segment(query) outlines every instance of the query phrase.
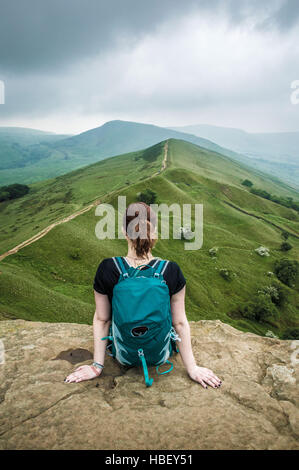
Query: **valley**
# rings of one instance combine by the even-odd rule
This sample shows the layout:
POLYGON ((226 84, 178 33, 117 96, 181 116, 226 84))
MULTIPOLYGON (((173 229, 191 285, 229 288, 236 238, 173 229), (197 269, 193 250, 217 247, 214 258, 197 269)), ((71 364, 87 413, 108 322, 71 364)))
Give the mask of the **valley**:
MULTIPOLYGON (((241 183, 247 177, 256 185, 279 195, 282 187, 269 178, 225 156, 182 140, 168 139, 147 149, 113 157, 61 176, 30 185, 30 192, 21 198, 0 203, 0 241, 2 260, 0 264, 0 317, 4 319, 19 318, 34 321, 91 323, 94 311, 92 282, 99 262, 104 258, 126 253, 126 240, 113 239, 98 240, 94 232, 97 221, 94 210, 99 202, 106 202, 116 207, 118 195, 126 196, 127 203, 135 201, 139 192, 149 189, 157 195, 157 203, 203 204, 204 230, 203 247, 196 251, 184 251, 184 239, 159 240, 152 254, 174 260, 180 265, 187 280, 186 314, 190 320, 218 319, 239 329, 263 335, 269 330, 281 337, 287 328, 298 328, 299 285, 297 280, 293 287, 284 284, 267 274, 274 271, 275 262, 284 258, 295 260, 299 258, 299 216, 296 211, 250 193, 241 183), (266 321, 258 321, 240 315, 240 306, 256 297, 259 290, 270 286, 278 281, 288 300, 266 321), (292 250, 281 252, 282 230, 288 231, 292 250), (266 246, 270 251, 270 257, 261 257, 254 250, 260 246, 266 246), (222 277, 224 270, 233 273, 231 281, 222 277), (217 255, 211 255, 210 250, 217 247, 217 255)), ((296 198, 297 192, 284 186, 284 194, 296 198)))

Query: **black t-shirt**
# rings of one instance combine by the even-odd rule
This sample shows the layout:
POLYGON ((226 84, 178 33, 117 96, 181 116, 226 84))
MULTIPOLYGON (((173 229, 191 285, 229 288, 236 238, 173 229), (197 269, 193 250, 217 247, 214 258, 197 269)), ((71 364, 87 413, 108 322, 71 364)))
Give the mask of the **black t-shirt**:
MULTIPOLYGON (((120 274, 112 258, 105 258, 99 265, 94 280, 94 290, 102 294, 106 294, 112 303, 113 289, 118 282, 120 274)), ((163 274, 164 279, 169 289, 170 296, 180 291, 186 285, 186 280, 180 268, 176 262, 169 261, 163 274)), ((129 266, 125 258, 121 257, 127 269, 129 266)), ((147 265, 153 265, 157 258, 153 258, 147 265)), ((149 269, 145 267, 142 269, 149 269)))

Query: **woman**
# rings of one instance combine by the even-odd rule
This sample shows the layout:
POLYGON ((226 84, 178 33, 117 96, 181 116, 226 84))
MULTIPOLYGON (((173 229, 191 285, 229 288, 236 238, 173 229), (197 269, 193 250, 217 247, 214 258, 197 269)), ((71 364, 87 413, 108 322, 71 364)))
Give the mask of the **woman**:
MULTIPOLYGON (((107 340, 100 341, 99 339, 108 335, 111 322, 111 305, 114 287, 117 283, 119 278, 119 272, 112 258, 106 258, 99 265, 94 281, 94 291, 96 307, 93 323, 94 345, 94 363, 90 365, 85 365, 78 368, 64 380, 68 382, 79 382, 95 378, 101 374, 104 366, 105 355, 107 340)), ((172 323, 181 340, 179 350, 183 363, 191 379, 199 383, 205 388, 209 386, 216 388, 220 386, 222 382, 209 368, 197 366, 192 350, 189 324, 186 317, 185 308, 185 295, 186 281, 180 268, 175 262, 169 262, 163 275, 169 289, 172 319, 172 323)), ((154 264, 156 258, 152 255, 151 251, 156 242, 156 216, 150 207, 144 203, 134 203, 129 205, 124 216, 123 228, 128 244, 128 253, 123 259, 128 266, 138 267, 143 264, 150 266, 154 264), (130 222, 134 221, 139 214, 144 214, 145 233, 146 237, 134 236, 132 231, 130 222)), ((133 230, 137 231, 141 230, 138 224, 133 230)), ((141 269, 149 269, 145 267, 141 269)))

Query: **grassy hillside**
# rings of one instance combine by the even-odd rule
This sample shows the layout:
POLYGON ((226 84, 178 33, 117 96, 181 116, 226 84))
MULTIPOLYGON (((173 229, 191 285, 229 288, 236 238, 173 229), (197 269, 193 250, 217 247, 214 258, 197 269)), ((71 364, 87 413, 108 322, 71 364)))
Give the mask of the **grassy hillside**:
MULTIPOLYGON (((243 163, 250 164, 250 159, 218 145, 209 140, 194 135, 152 125, 118 120, 109 122, 101 126, 71 137, 63 138, 59 136, 52 135, 51 139, 36 142, 31 145, 22 145, 21 141, 7 147, 0 134, 0 186, 12 183, 30 183, 65 174, 71 171, 112 156, 136 151, 149 147, 167 139, 173 138, 193 143, 206 149, 220 153, 243 163)), ((286 184, 286 191, 292 190, 286 184)), ((276 177, 275 182, 282 185, 276 177)))
POLYGON ((13 127, 0 127, 0 186, 12 183, 19 182, 29 183, 36 180, 48 178, 52 175, 48 163, 45 163, 48 159, 50 155, 49 147, 56 142, 67 137, 64 135, 58 135, 53 133, 32 129, 13 127))
MULTIPOLYGON (((212 150, 219 151, 225 154, 226 150, 208 140, 192 135, 182 133, 152 125, 116 120, 74 136, 56 136, 29 129, 7 128, 0 128, 0 186, 11 183, 29 183, 65 174, 73 170, 109 157, 146 148, 169 138, 185 139, 212 150)), ((234 153, 227 151, 230 156, 234 153)))
POLYGON ((121 153, 133 151, 151 146, 168 138, 184 139, 211 150, 220 151, 225 154, 226 150, 211 141, 192 135, 153 125, 134 122, 115 120, 106 123, 99 127, 61 141, 55 145, 55 148, 65 151, 84 152, 86 156, 89 155, 93 157, 95 153, 101 158, 121 154, 121 153))
POLYGON ((255 133, 250 133, 240 129, 223 127, 208 125, 189 125, 191 126, 176 127, 174 129, 180 132, 185 132, 202 137, 217 143, 217 144, 245 155, 262 158, 273 161, 289 163, 293 163, 298 162, 299 152, 299 132, 255 133))
POLYGON ((231 149, 238 154, 244 155, 248 157, 247 163, 253 167, 282 179, 293 186, 299 189, 299 132, 263 133, 249 133, 240 129, 228 128, 206 125, 193 125, 175 128, 173 129, 181 132, 186 132, 212 141, 225 148, 231 149))
MULTIPOLYGON (((159 146, 159 154, 154 162, 143 161, 143 151, 112 158, 48 182, 33 185, 34 193, 27 195, 21 200, 8 203, 0 213, 0 219, 5 216, 7 221, 17 215, 20 227, 13 232, 14 239, 19 241, 34 233, 33 224, 44 224, 79 208, 102 195, 104 200, 116 206, 117 195, 126 195, 128 203, 136 200, 137 193, 148 187, 157 193, 159 203, 202 203, 204 216, 202 249, 195 251, 185 251, 183 240, 159 240, 154 250, 155 255, 174 260, 180 265, 187 280, 187 315, 190 320, 218 318, 240 329, 263 334, 269 329, 280 336, 286 328, 298 325, 299 285, 297 280, 295 287, 282 286, 288 299, 275 316, 264 323, 246 319, 239 314, 238 307, 256 295, 256 291, 272 282, 267 273, 274 270, 274 261, 284 258, 299 259, 299 239, 292 236, 288 239, 294 248, 286 253, 280 251, 281 231, 269 223, 274 220, 283 228, 298 234, 299 218, 296 212, 252 194, 240 183, 245 178, 249 178, 255 184, 278 194, 280 189, 273 181, 261 178, 228 158, 185 142, 169 139, 167 169, 159 173, 164 153, 164 142, 159 146), (262 244, 270 249, 270 257, 261 257, 253 250, 262 244), (219 274, 222 268, 231 270, 235 275, 231 281, 226 280, 219 274), (211 256, 208 249, 218 246, 217 256, 211 256), (60 200, 69 193, 69 203, 60 200), (262 216, 265 220, 260 220, 253 216, 262 216)), ((16 317, 34 320, 87 322, 91 323, 94 310, 92 283, 97 266, 103 258, 119 254, 126 255, 126 242, 122 240, 98 240, 95 235, 95 226, 98 220, 93 209, 68 222, 57 226, 44 237, 3 260, 0 265, 0 310, 2 317, 16 317)), ((2 252, 15 244, 2 239, 2 252)))
POLYGON ((50 132, 33 129, 29 128, 15 127, 0 127, 0 137, 1 141, 5 141, 11 143, 17 143, 24 146, 29 145, 38 144, 42 142, 54 142, 61 139, 68 137, 67 135, 61 135, 50 132))
POLYGON ((0 202, 0 254, 8 250, 40 231, 55 221, 71 214, 76 211, 81 209, 97 198, 103 199, 107 198, 107 194, 124 187, 155 173, 160 169, 162 164, 163 144, 161 144, 161 156, 152 162, 142 158, 145 152, 141 151, 110 158, 59 177, 30 185, 30 192, 22 198, 11 201, 0 202))
POLYGON ((291 209, 279 205, 250 193, 244 187, 241 183, 246 178, 251 180, 255 187, 264 189, 272 194, 291 195, 295 200, 299 200, 299 192, 294 190, 289 191, 287 186, 280 182, 278 183, 269 175, 264 175, 260 172, 249 167, 241 163, 233 162, 230 158, 220 154, 207 151, 192 144, 175 140, 169 147, 169 153, 171 161, 170 168, 178 168, 190 171, 204 178, 205 184, 210 187, 212 196, 215 193, 221 193, 224 201, 230 202, 259 216, 262 216, 270 221, 280 223, 283 229, 292 231, 298 235, 298 226, 299 218, 298 213, 291 209))

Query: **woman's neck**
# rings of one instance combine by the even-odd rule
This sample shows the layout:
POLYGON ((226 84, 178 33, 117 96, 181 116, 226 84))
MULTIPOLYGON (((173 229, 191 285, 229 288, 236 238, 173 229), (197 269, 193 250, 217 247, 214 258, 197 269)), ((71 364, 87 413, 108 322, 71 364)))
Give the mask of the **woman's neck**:
POLYGON ((139 264, 147 263, 148 262, 154 258, 151 252, 150 251, 142 257, 138 256, 137 255, 135 250, 129 247, 128 250, 128 252, 126 256, 132 264, 138 263, 139 264))

